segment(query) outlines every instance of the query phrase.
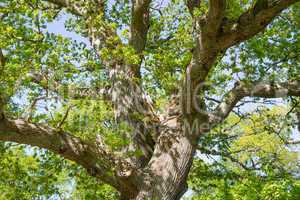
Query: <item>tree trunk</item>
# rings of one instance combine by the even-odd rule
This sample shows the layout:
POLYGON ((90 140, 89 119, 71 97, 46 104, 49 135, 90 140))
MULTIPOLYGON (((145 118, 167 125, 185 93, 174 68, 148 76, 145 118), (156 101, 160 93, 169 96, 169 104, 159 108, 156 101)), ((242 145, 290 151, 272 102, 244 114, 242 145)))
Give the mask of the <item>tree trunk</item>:
POLYGON ((132 200, 156 200, 154 199, 163 200, 176 200, 180 199, 187 189, 186 179, 192 163, 192 159, 195 152, 195 146, 189 134, 190 129, 183 129, 183 124, 180 116, 171 117, 163 122, 167 128, 161 131, 154 149, 153 155, 146 168, 143 169, 144 173, 141 183, 137 183, 139 186, 137 194, 134 198, 126 198, 132 200))
POLYGON ((153 177, 155 180, 153 187, 155 188, 158 198, 164 200, 175 200, 179 199, 187 189, 186 180, 188 172, 192 163, 192 158, 195 152, 194 148, 186 136, 183 136, 179 138, 175 138, 177 141, 173 143, 169 150, 165 149, 157 148, 154 153, 154 157, 151 161, 151 170, 153 174, 153 177))
POLYGON ((192 163, 192 158, 194 154, 195 150, 187 137, 180 137, 182 138, 177 138, 177 142, 172 145, 168 150, 159 148, 155 149, 154 155, 150 162, 150 166, 149 171, 141 189, 138 194, 134 199, 135 200, 156 199, 161 200, 179 200, 186 191, 187 189, 186 179, 192 163))

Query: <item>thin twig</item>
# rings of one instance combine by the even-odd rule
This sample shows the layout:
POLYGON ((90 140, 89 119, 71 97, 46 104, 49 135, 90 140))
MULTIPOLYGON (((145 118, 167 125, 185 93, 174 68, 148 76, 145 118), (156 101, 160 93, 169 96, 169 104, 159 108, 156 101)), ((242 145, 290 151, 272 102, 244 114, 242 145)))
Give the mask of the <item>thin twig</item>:
POLYGON ((62 126, 65 122, 69 114, 69 111, 75 106, 72 105, 67 108, 69 109, 67 109, 65 114, 63 118, 59 124, 57 125, 57 129, 61 129, 62 126))

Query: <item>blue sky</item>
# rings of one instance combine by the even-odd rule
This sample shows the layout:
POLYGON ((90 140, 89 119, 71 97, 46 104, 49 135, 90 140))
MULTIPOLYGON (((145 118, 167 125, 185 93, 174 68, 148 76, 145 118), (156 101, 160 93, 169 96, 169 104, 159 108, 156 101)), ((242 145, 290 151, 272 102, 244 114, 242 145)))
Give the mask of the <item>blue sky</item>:
POLYGON ((75 34, 77 33, 67 31, 64 25, 64 22, 70 18, 72 16, 65 14, 61 15, 60 15, 59 19, 54 21, 54 22, 48 24, 47 29, 49 32, 57 34, 60 34, 66 37, 73 38, 71 39, 86 43, 88 45, 90 44, 88 39, 80 36, 81 35, 75 34))

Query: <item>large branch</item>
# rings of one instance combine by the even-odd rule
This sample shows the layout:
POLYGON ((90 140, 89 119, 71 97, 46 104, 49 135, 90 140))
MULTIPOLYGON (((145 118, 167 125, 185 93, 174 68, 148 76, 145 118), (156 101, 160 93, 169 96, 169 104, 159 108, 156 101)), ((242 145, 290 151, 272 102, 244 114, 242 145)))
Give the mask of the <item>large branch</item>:
POLYGON ((209 72, 212 68, 220 52, 224 52, 228 48, 252 37, 266 28, 267 25, 278 15, 285 9, 295 3, 300 1, 300 0, 274 0, 271 2, 268 0, 258 0, 255 5, 244 13, 235 21, 229 23, 224 14, 226 4, 225 0, 209 0, 209 10, 207 16, 194 18, 196 24, 197 34, 195 38, 196 44, 193 53, 193 58, 187 70, 187 74, 191 80, 191 84, 197 84, 205 80, 209 72))
POLYGON ((52 128, 27 122, 20 119, 16 120, 2 119, 0 122, 0 140, 14 142, 21 144, 25 144, 47 149, 58 154, 67 159, 73 161, 82 166, 92 175, 122 191, 123 184, 124 185, 122 177, 124 175, 132 175, 126 162, 108 152, 104 148, 94 143, 88 143, 83 141, 79 138, 71 135, 65 132, 59 132, 52 128), (126 165, 128 171, 124 171, 124 165, 126 165))
POLYGON ((244 13, 240 16, 237 22, 228 24, 223 24, 224 26, 221 30, 230 30, 227 32, 221 32, 218 38, 218 48, 224 50, 230 47, 248 39, 265 29, 266 26, 278 15, 285 9, 299 1, 300 0, 279 0, 271 2, 267 0, 258 0, 254 7, 250 9, 244 13))
POLYGON ((146 43, 147 35, 149 28, 149 9, 151 1, 152 0, 133 0, 132 3, 132 15, 130 31, 131 31, 130 43, 137 53, 142 53, 145 47, 146 43))
MULTIPOLYGON (((0 79, 1 81, 1 77, 3 74, 6 63, 6 59, 2 51, 2 49, 0 49, 0 79)), ((3 96, 1 94, 0 96, 0 121, 3 117, 4 119, 4 107, 5 101, 3 96)))
POLYGON ((291 96, 300 96, 300 81, 291 81, 289 82, 281 83, 275 84, 277 83, 262 83, 264 82, 250 84, 240 83, 236 83, 236 85, 230 92, 226 94, 223 100, 219 105, 213 115, 218 117, 214 120, 220 121, 225 119, 233 109, 239 101, 245 97, 250 97, 273 98, 281 98, 291 96))
POLYGON ((226 5, 226 0, 209 0, 209 7, 207 19, 207 24, 208 22, 207 29, 208 29, 207 31, 210 36, 215 36, 217 33, 221 24, 222 20, 224 16, 226 5))
MULTIPOLYGON (((217 35, 225 12, 226 6, 226 0, 210 0, 209 5, 208 12, 206 16, 198 17, 194 17, 192 13, 194 24, 194 28, 197 33, 194 39, 196 44, 193 53, 193 58, 189 66, 190 69, 188 71, 192 84, 196 84, 204 80, 212 67, 217 57, 219 51, 217 47, 217 35)), ((200 8, 200 1, 189 0, 187 5, 191 13, 195 8, 200 8), (195 4, 191 3, 195 2, 195 4)))
POLYGON ((158 118, 153 110, 153 104, 147 94, 143 90, 138 80, 141 76, 140 72, 140 68, 143 56, 143 50, 145 49, 150 22, 150 11, 149 11, 151 0, 132 0, 130 34, 129 44, 140 57, 140 62, 137 64, 114 65, 110 71, 110 78, 112 82, 111 92, 112 96, 111 100, 115 109, 115 116, 118 121, 125 121, 133 128, 133 132, 132 136, 133 144, 131 144, 130 149, 139 150, 143 153, 137 159, 133 158, 131 160, 134 165, 138 167, 144 167, 148 162, 152 156, 155 142, 154 137, 155 133, 153 127, 158 126, 158 118))

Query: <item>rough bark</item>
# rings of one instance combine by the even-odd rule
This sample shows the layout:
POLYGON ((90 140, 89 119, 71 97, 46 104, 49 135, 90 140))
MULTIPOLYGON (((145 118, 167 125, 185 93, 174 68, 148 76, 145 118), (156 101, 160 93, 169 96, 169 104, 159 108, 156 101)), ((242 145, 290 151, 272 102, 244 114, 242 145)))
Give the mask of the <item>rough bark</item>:
POLYGON ((114 106, 115 114, 115 118, 120 122, 127 122, 133 129, 133 138, 134 146, 131 147, 131 150, 142 150, 143 156, 139 158, 134 163, 139 166, 145 166, 151 158, 153 152, 156 136, 157 138, 157 130, 160 126, 158 117, 155 113, 153 107, 150 97, 143 91, 138 83, 134 81, 135 73, 131 70, 129 66, 116 65, 110 72, 110 78, 112 81, 112 85, 110 91, 112 97, 111 100, 114 106))
MULTIPOLYGON (((151 99, 143 90, 141 86, 140 75, 140 67, 143 57, 142 52, 145 47, 147 39, 147 34, 149 27, 149 22, 150 16, 149 9, 151 0, 134 0, 132 3, 132 12, 130 28, 130 36, 129 45, 134 49, 136 54, 140 57, 140 62, 136 64, 127 63, 122 56, 117 57, 112 60, 104 60, 103 62, 109 70, 109 77, 112 83, 109 90, 111 98, 110 100, 114 106, 116 120, 120 122, 126 122, 129 126, 134 127, 132 135, 133 145, 129 146, 129 150, 134 151, 141 150, 143 154, 140 158, 131 160, 133 164, 140 167, 146 165, 151 158, 153 151, 157 132, 156 129, 160 126, 158 116, 156 116, 151 99)), ((102 17, 103 22, 100 24, 102 31, 97 30, 100 29, 89 25, 89 36, 93 45, 99 52, 103 48, 107 48, 112 50, 118 45, 124 45, 118 42, 115 44, 107 44, 106 41, 110 38, 117 37, 116 30, 112 30, 110 27, 106 26, 105 19, 102 17), (97 44, 100 40, 101 45, 97 44)))
POLYGON ((147 39, 147 34, 149 27, 150 13, 149 9, 151 1, 152 0, 132 0, 132 9, 131 28, 130 45, 134 48, 137 53, 142 53, 145 47, 147 39))
MULTIPOLYGON (((292 5, 300 0, 280 0, 278 1, 269 1, 272 3, 267 3, 267 6, 258 9, 254 9, 258 7, 255 6, 241 15, 235 22, 228 25, 227 26, 225 22, 221 25, 223 26, 221 30, 229 30, 224 32, 222 31, 219 32, 217 41, 218 45, 218 48, 225 50, 230 47, 246 40, 252 37, 260 32, 265 29, 268 24, 285 9, 292 5)), ((261 1, 257 1, 258 4, 261 1)))
POLYGON ((108 151, 96 143, 88 143, 83 141, 79 138, 71 135, 65 132, 61 132, 47 126, 30 123, 20 119, 16 120, 2 119, 0 121, 0 141, 9 141, 38 147, 47 149, 65 158, 73 161, 84 167, 91 176, 94 176, 111 185, 122 192, 124 190, 135 191, 135 187, 130 181, 133 170, 129 163, 108 151))
MULTIPOLYGON (((242 98, 247 96, 264 97, 269 98, 287 96, 300 96, 300 84, 296 81, 274 85, 260 83, 251 85, 237 84, 226 96, 214 113, 206 113, 204 102, 199 96, 204 91, 200 84, 207 78, 209 71, 213 68, 219 53, 234 45, 246 40, 264 29, 281 11, 299 0, 285 0, 275 1, 261 9, 256 6, 242 14, 232 27, 228 29, 223 22, 226 0, 210 0, 207 16, 201 17, 196 17, 192 14, 195 8, 199 8, 201 1, 188 0, 187 5, 196 25, 195 46, 192 59, 186 70, 186 77, 183 84, 181 98, 182 104, 178 103, 179 99, 175 98, 175 112, 168 112, 163 120, 156 116, 151 100, 141 88, 139 71, 140 65, 129 65, 121 58, 115 58, 104 62, 108 70, 112 84, 109 90, 110 94, 110 100, 115 108, 116 119, 120 122, 126 122, 134 129, 133 148, 143 150, 143 157, 128 162, 120 158, 95 144, 88 143, 68 133, 58 132, 54 129, 45 126, 29 123, 21 119, 17 120, 7 119, 0 117, 0 140, 21 143, 48 149, 68 159, 72 160, 86 168, 90 174, 111 185, 120 192, 122 200, 143 200, 147 199, 174 200, 179 200, 187 188, 186 181, 189 172, 200 135, 210 130, 209 127, 200 128, 204 124, 217 124, 223 121, 242 98)), ((104 47, 110 49, 115 48, 114 44, 106 45, 105 41, 111 36, 115 36, 116 31, 105 25, 105 19, 101 18, 102 22, 94 22, 92 17, 100 10, 100 14, 104 12, 102 1, 78 1, 75 5, 73 0, 47 0, 50 2, 67 9, 72 13, 85 18, 89 23, 88 32, 92 43, 99 51, 104 47), (94 8, 90 16, 87 9, 94 8), (104 29, 93 27, 95 23, 104 29), (89 3, 94 6, 85 6, 89 3)), ((132 5, 131 37, 129 45, 140 55, 145 48, 149 23, 149 14, 150 0, 133 0, 132 5)), ((3 103, 0 98, 0 115, 2 110, 3 103)))
POLYGON ((194 146, 186 136, 174 136, 176 141, 167 149, 163 146, 159 146, 155 149, 154 154, 150 162, 149 171, 150 171, 148 175, 150 177, 147 184, 139 192, 136 198, 137 200, 148 199, 175 200, 180 199, 187 189, 186 179, 190 168, 192 163, 192 159, 195 151, 194 146))
POLYGON ((162 131, 157 141, 153 155, 148 165, 145 169, 145 174, 142 186, 135 200, 150 199, 173 200, 179 200, 187 189, 186 179, 190 168, 195 151, 195 141, 193 140, 190 127, 184 127, 188 124, 184 123, 181 116, 176 116, 170 117, 164 121, 165 128, 162 131))

